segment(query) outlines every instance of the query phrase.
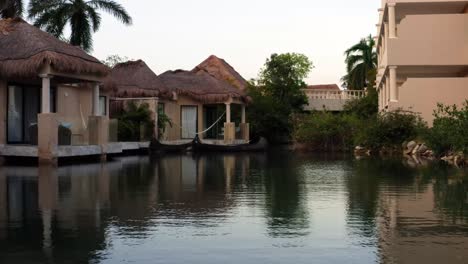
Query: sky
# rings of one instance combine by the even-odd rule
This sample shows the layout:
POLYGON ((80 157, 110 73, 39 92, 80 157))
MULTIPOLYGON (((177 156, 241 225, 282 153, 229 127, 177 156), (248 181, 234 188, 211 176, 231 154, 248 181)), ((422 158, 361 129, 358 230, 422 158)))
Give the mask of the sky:
POLYGON ((330 0, 326 1, 308 0, 239 0, 235 1, 213 0, 116 0, 124 6, 133 18, 133 26, 125 26, 112 17, 104 15, 101 30, 94 35, 94 49, 92 54, 99 59, 104 59, 109 55, 116 54, 134 59, 143 59, 158 75, 168 70, 183 69, 190 70, 212 54, 225 59, 229 63, 246 79, 256 78, 266 59, 273 53, 297 52, 306 55, 315 65, 307 80, 308 84, 317 84, 340 83, 340 78, 345 74, 344 51, 364 37, 370 34, 375 34, 380 0, 330 0))

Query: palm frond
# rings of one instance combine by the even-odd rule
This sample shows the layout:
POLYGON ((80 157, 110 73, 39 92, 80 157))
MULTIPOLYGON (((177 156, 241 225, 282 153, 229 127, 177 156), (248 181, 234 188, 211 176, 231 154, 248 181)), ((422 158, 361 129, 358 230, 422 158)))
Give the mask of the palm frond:
POLYGON ((132 19, 123 6, 116 2, 111 0, 92 0, 87 3, 90 7, 94 7, 98 9, 101 9, 110 14, 119 20, 123 23, 127 25, 131 25, 132 23, 132 19))

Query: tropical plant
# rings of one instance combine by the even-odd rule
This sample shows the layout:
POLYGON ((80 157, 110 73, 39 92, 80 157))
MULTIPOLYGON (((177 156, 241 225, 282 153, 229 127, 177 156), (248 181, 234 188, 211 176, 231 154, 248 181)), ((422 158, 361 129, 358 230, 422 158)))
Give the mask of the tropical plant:
POLYGON ((34 25, 52 34, 58 38, 63 38, 64 31, 66 26, 70 25, 71 32, 68 40, 72 45, 81 46, 86 52, 92 49, 93 42, 92 33, 97 32, 101 25, 101 15, 99 11, 104 11, 112 15, 126 25, 132 24, 132 19, 125 9, 118 3, 112 0, 50 0, 46 1, 42 0, 31 0, 28 7, 29 19, 34 20, 34 25))
POLYGON ((158 134, 160 138, 165 132, 168 126, 171 127, 173 126, 173 123, 171 119, 163 112, 159 112, 158 115, 158 134))
POLYGON ((343 86, 347 87, 347 89, 357 90, 361 90, 367 87, 368 88, 373 87, 376 78, 377 68, 377 56, 374 39, 369 35, 368 37, 360 40, 360 42, 354 45, 345 51, 346 60, 345 58, 347 74, 342 77, 343 86))
POLYGON ((23 0, 0 0, 0 18, 7 18, 22 17, 23 11, 24 11, 23 4, 23 0))
POLYGON ((118 137, 119 141, 138 141, 142 139, 146 139, 151 138, 154 130, 154 123, 151 117, 152 114, 148 104, 144 103, 139 105, 134 102, 129 102, 126 106, 121 112, 116 114, 118 121, 118 137))

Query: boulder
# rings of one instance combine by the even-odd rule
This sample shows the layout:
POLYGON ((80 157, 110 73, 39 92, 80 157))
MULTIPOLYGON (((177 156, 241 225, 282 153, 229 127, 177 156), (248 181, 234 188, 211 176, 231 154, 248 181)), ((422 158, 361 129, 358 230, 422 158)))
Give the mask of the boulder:
POLYGON ((421 144, 418 149, 418 153, 422 154, 423 153, 424 153, 430 149, 424 144, 421 144))
POLYGON ((418 145, 415 141, 411 141, 407 143, 406 148, 408 150, 411 152, 412 152, 414 148, 418 145))

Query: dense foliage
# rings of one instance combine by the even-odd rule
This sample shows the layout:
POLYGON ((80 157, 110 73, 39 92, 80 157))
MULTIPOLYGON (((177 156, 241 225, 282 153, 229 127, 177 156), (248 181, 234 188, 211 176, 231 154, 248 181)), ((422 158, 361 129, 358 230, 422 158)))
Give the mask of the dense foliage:
POLYGON ((23 11, 24 11, 23 4, 23 0, 0 0, 0 18, 7 18, 22 17, 23 11))
POLYGON ((51 0, 47 1, 41 0, 31 0, 29 4, 28 13, 28 18, 34 21, 34 25, 50 33, 58 38, 63 38, 66 26, 70 25, 70 35, 68 39, 69 43, 76 46, 80 46, 86 51, 92 50, 93 40, 92 34, 96 32, 100 29, 102 17, 99 11, 103 11, 113 16, 125 25, 131 25, 132 19, 123 6, 112 0, 51 0))
POLYGON ((344 109, 345 113, 354 115, 362 119, 368 119, 374 117, 378 114, 378 95, 377 91, 373 88, 367 90, 367 94, 363 97, 358 99, 349 101, 345 104, 344 109))
POLYGON ((366 97, 354 101, 346 105, 346 111, 340 113, 320 112, 314 112, 308 115, 303 115, 297 120, 294 134, 294 138, 296 142, 307 145, 311 150, 348 150, 353 148, 358 145, 376 151, 385 148, 390 149, 400 147, 404 141, 414 139, 425 133, 427 130, 425 125, 417 115, 411 112, 397 111, 385 113, 378 113, 377 98, 374 91, 369 91, 366 97))
POLYGON ((433 126, 424 137, 428 144, 436 153, 440 154, 448 152, 461 151, 468 155, 468 99, 462 107, 452 106, 447 106, 439 104, 434 113, 435 120, 434 118, 433 126))
POLYGON ((354 115, 348 115, 336 114, 329 112, 314 111, 310 114, 299 115, 295 123, 296 124, 293 136, 296 142, 307 145, 309 147, 314 150, 328 150, 335 151, 348 150, 352 148, 356 128, 359 127, 360 120, 354 115))
POLYGON ((138 105, 133 102, 129 102, 124 109, 120 113, 116 114, 118 121, 118 137, 119 141, 139 141, 142 139, 150 139, 153 135, 154 127, 154 123, 151 117, 151 111, 148 104, 142 104, 138 105))
POLYGON ((284 54, 273 54, 266 62, 257 81, 253 81, 248 89, 249 96, 252 98, 254 103, 250 106, 248 114, 251 121, 252 129, 253 133, 259 135, 266 137, 270 142, 283 142, 288 141, 293 128, 291 119, 294 114, 302 111, 307 102, 307 98, 303 90, 307 86, 304 80, 313 66, 312 63, 305 55, 293 53, 288 53, 284 54))

